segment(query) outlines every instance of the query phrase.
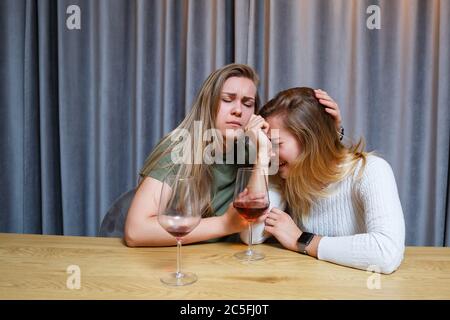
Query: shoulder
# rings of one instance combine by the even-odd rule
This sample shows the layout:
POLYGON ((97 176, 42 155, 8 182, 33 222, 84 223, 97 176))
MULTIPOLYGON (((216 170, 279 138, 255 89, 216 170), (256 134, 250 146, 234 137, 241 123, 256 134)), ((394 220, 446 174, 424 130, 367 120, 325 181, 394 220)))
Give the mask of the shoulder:
POLYGON ((145 163, 140 172, 140 176, 144 177, 148 176, 156 179, 162 181, 167 174, 173 173, 177 166, 174 162, 172 158, 172 154, 171 150, 170 141, 163 139, 156 145, 148 157, 145 163))
POLYGON ((358 176, 364 178, 374 177, 388 175, 392 175, 393 173, 391 165, 384 159, 378 156, 372 154, 368 154, 365 159, 360 159, 357 165, 355 172, 355 176, 358 176))
POLYGON ((163 139, 156 145, 150 154, 147 160, 147 161, 153 157, 154 156, 158 156, 157 168, 158 167, 167 167, 167 165, 173 165, 174 163, 172 159, 172 152, 173 146, 171 146, 170 141, 165 140, 163 139))
POLYGON ((366 161, 360 160, 359 167, 360 172, 355 172, 354 180, 356 189, 363 193, 371 193, 375 191, 385 194, 388 193, 397 193, 397 189, 395 177, 391 165, 384 159, 378 156, 369 154, 366 158, 366 161))

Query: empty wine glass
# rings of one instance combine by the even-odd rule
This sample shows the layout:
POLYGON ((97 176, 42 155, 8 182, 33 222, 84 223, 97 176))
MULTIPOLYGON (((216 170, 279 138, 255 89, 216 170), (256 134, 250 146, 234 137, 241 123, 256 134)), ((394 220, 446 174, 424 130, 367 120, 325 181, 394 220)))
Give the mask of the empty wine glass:
POLYGON ((267 173, 263 169, 257 168, 239 168, 236 181, 233 205, 240 215, 248 221, 249 229, 248 249, 244 251, 236 253, 235 257, 241 260, 250 260, 250 261, 263 259, 265 255, 252 249, 252 225, 268 208, 270 203, 268 193, 267 173))
POLYGON ((197 281, 197 276, 193 273, 181 271, 181 246, 183 237, 190 233, 200 222, 201 218, 201 213, 198 207, 198 192, 196 192, 196 185, 194 177, 182 177, 175 175, 170 175, 165 178, 161 191, 158 218, 159 224, 170 234, 175 237, 177 244, 177 269, 175 273, 171 273, 161 278, 161 281, 167 285, 180 286, 191 284, 197 281))

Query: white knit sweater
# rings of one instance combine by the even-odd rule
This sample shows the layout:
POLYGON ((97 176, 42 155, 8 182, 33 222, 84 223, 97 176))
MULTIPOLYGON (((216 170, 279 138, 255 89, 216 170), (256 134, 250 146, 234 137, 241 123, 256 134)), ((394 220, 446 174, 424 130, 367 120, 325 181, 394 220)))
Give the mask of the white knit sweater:
POLYGON ((362 176, 358 179, 358 175, 362 161, 353 175, 349 175, 343 180, 328 187, 330 193, 328 197, 319 199, 313 205, 309 214, 295 220, 301 230, 314 233, 322 236, 318 249, 318 259, 360 269, 380 272, 388 274, 396 270, 403 259, 405 235, 404 218, 395 180, 391 167, 384 159, 369 154, 362 176))
POLYGON ((390 273, 397 269, 403 259, 405 236, 405 229, 403 213, 393 172, 389 164, 381 158, 372 155, 369 156, 361 178, 357 179, 359 168, 353 175, 329 187, 333 193, 327 198, 321 199, 314 204, 310 213, 307 217, 303 216, 298 223, 301 230, 318 234, 323 236, 318 246, 318 259, 356 268, 376 270, 383 273, 390 273))

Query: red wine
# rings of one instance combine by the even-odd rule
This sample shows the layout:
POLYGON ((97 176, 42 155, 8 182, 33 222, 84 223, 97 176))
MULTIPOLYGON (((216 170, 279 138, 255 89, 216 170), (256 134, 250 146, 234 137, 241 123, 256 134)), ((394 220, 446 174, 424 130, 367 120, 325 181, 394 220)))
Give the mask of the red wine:
POLYGON ((184 237, 192 231, 192 228, 188 226, 170 226, 165 230, 175 237, 178 238, 184 237))
POLYGON ((251 222, 256 220, 256 219, 262 215, 269 206, 269 204, 263 207, 246 207, 245 204, 239 203, 240 204, 237 203, 233 205, 240 215, 246 219, 246 220, 251 222))

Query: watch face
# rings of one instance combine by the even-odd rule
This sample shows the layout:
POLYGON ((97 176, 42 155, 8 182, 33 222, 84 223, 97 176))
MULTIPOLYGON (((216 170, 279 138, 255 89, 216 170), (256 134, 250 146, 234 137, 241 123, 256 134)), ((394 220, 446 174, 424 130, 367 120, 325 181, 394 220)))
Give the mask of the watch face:
POLYGON ((299 239, 299 242, 306 245, 309 244, 312 239, 313 239, 314 235, 314 234, 306 232, 303 232, 299 239))
POLYGON ((307 232, 303 232, 298 241, 298 248, 301 253, 306 254, 307 254, 306 248, 314 237, 314 234, 307 232))

